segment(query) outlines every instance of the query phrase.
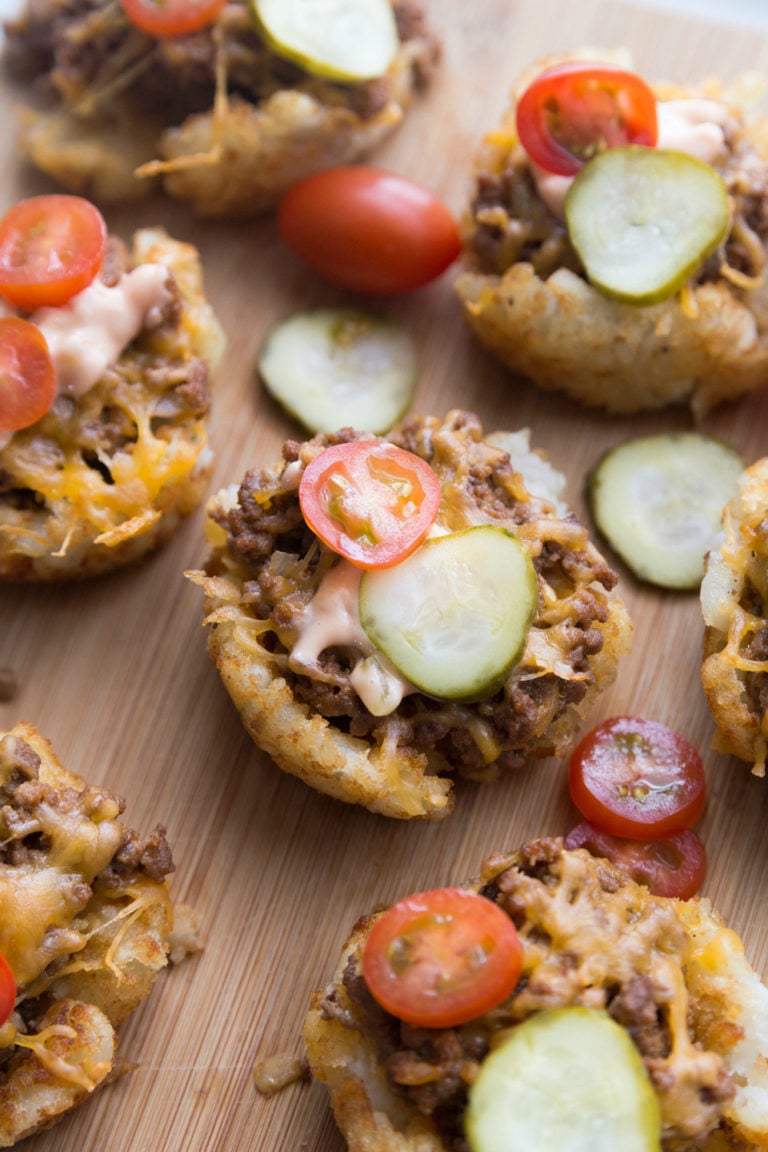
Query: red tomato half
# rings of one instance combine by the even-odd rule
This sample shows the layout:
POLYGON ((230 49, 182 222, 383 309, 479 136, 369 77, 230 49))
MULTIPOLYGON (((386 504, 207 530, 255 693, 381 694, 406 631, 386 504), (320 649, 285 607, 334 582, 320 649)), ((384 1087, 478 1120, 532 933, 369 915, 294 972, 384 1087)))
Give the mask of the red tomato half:
POLYGON ((8 1020, 13 1010, 16 997, 16 984, 14 975, 4 955, 0 952, 0 1027, 8 1020))
POLYGON ((279 232, 290 249, 323 277, 340 286, 365 293, 386 294, 403 292, 423 286, 441 274, 459 255, 461 244, 457 223, 447 207, 426 190, 397 175, 371 167, 349 166, 318 172, 296 183, 283 197, 277 216, 279 232))
POLYGON ((600 831, 585 820, 575 827, 564 840, 566 849, 586 848, 592 855, 607 858, 628 875, 634 881, 647 887, 654 895, 687 899, 699 892, 706 870, 706 854, 701 840, 693 830, 688 829, 662 840, 644 841, 615 837, 600 831))
POLYGON ((56 395, 56 372, 43 334, 34 324, 24 319, 13 317, 0 318, 0 431, 16 431, 34 424, 48 411, 56 395))
POLYGON ((614 835, 646 840, 663 839, 694 825, 703 813, 705 802, 705 777, 701 756, 685 738, 664 724, 643 718, 617 717, 599 724, 579 745, 572 754, 569 767, 569 783, 573 802, 584 817, 602 830, 614 835))
POLYGON ((29 311, 42 306, 59 306, 84 289, 93 281, 102 264, 107 235, 105 222, 97 208, 81 197, 58 194, 31 197, 14 205, 0 221, 0 294, 17 307, 29 311))
POLYGON ((521 96, 515 111, 519 140, 532 161, 547 171, 571 177, 596 153, 607 148, 631 144, 654 146, 657 140, 657 113, 655 96, 646 83, 635 74, 607 64, 572 61, 548 69, 539 74, 521 96))
POLYGON ((331 446, 317 456, 304 470, 299 487, 300 506, 307 524, 329 547, 359 567, 369 569, 390 567, 409 556, 425 538, 437 514, 441 498, 440 482, 432 469, 422 458, 390 444, 378 441, 356 441, 331 446))
POLYGON ((212 22, 224 6, 225 0, 119 0, 129 20, 143 31, 157 37, 170 37, 193 32, 212 22))
POLYGON ((459 888, 441 888, 407 897, 383 913, 375 922, 368 937, 362 957, 363 974, 372 996, 393 1016, 420 1027, 445 1028, 465 1023, 496 1007, 510 995, 518 982, 524 954, 514 924, 499 906, 485 897, 459 888))

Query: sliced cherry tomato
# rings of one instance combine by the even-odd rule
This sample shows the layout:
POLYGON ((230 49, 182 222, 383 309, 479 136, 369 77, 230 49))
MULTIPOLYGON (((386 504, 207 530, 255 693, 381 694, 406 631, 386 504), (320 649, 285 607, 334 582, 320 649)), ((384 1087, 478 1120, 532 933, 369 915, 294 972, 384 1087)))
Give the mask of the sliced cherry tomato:
POLYGON ((369 569, 390 567, 409 556, 425 538, 436 517, 441 498, 440 482, 429 464, 416 455, 382 441, 355 441, 331 446, 317 456, 304 470, 299 487, 299 499, 303 515, 310 528, 332 549, 359 567, 369 569))
POLYGON ((705 803, 705 777, 701 756, 684 737, 662 723, 641 718, 615 717, 600 724, 581 742, 572 754, 569 767, 569 783, 573 802, 584 817, 602 830, 614 835, 646 840, 664 839, 695 824, 702 814, 705 803))
POLYGON ((701 840, 692 829, 687 829, 662 840, 644 841, 616 837, 597 829, 590 823, 584 820, 569 833, 564 842, 567 849, 586 848, 592 855, 608 859, 628 875, 634 881, 647 887, 654 895, 689 899, 700 890, 706 870, 706 853, 701 840))
POLYGON ((0 221, 0 294, 17 307, 29 311, 44 306, 59 306, 87 287, 94 279, 103 261, 107 232, 103 217, 95 206, 81 197, 59 194, 34 197, 17 202, 0 221))
POLYGON ((347 289, 374 294, 398 293, 418 288, 438 277, 459 255, 461 244, 457 222, 446 206, 428 191, 395 174, 369 167, 347 166, 318 172, 296 183, 283 197, 277 217, 279 231, 289 248, 324 278, 347 289))
POLYGON ((48 411, 55 397, 57 382, 55 368, 45 339, 39 328, 28 320, 14 317, 0 318, 0 431, 16 431, 34 424, 48 411))
POLYGON ((224 6, 225 0, 119 0, 130 21, 143 31, 157 37, 171 37, 193 32, 212 22, 224 6))
POLYGON ((8 1020, 13 1010, 16 997, 16 981, 12 970, 4 955, 0 952, 0 1027, 8 1020))
POLYGON ((445 1028, 465 1023, 496 1007, 510 995, 518 982, 523 962, 523 949, 513 922, 497 904, 481 895, 459 888, 441 888, 409 896, 385 911, 373 924, 362 955, 363 974, 371 994, 391 1015, 420 1027, 445 1028))
POLYGON ((658 140, 656 98, 646 83, 634 73, 603 63, 571 61, 545 70, 539 74, 521 96, 516 109, 517 131, 521 144, 533 162, 547 171, 571 177, 596 153, 608 148, 630 144, 654 146, 658 140))

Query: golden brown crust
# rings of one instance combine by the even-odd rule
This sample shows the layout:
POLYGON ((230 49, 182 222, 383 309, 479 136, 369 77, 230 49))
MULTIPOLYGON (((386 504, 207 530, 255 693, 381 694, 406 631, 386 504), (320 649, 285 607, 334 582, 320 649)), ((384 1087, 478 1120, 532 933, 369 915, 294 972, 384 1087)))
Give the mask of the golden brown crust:
POLYGON ((414 45, 403 47, 391 69, 392 97, 373 117, 364 120, 350 108, 327 106, 307 92, 280 91, 257 107, 239 100, 187 118, 181 125, 164 131, 157 147, 162 160, 147 170, 159 172, 166 192, 177 199, 189 201, 202 216, 225 218, 245 217, 271 210, 291 184, 317 170, 358 161, 371 154, 402 122, 415 93, 411 67, 414 45), (214 162, 195 162, 193 157, 214 157, 214 162))
MULTIPOLYGON (((0 1030, 0 1049, 4 1057, 0 1079, 0 1146, 7 1147, 26 1136, 54 1124, 103 1084, 114 1069, 118 1027, 149 994, 157 974, 167 965, 174 914, 165 875, 172 867, 169 856, 145 867, 139 859, 131 863, 124 854, 133 834, 120 823, 121 801, 64 769, 47 741, 30 725, 22 723, 0 735, 0 788, 3 792, 4 856, 0 887, 0 946, 16 977, 18 994, 15 1012, 0 1030), (36 831, 49 847, 41 850, 35 839, 36 831)), ((168 851, 158 839, 154 852, 168 851)))
POLYGON ((768 460, 767 456, 746 469, 740 479, 738 492, 723 511, 723 541, 709 556, 701 593, 705 624, 703 647, 702 681, 707 701, 717 726, 716 747, 753 765, 755 774, 764 775, 768 742, 768 716, 765 690, 768 662, 765 649, 768 608, 768 525, 765 518, 768 505, 768 460))
POLYGON ((700 415, 720 403, 763 386, 768 369, 768 332, 757 320, 752 308, 724 282, 700 285, 689 292, 695 316, 679 296, 656 305, 640 308, 607 299, 569 269, 561 269, 544 281, 528 263, 513 265, 502 277, 474 272, 462 273, 455 284, 469 326, 482 343, 512 371, 526 377, 545 390, 559 391, 584 404, 624 415, 686 402, 700 415))
POLYGON ((51 1127, 103 1083, 115 1060, 116 1038, 110 1021, 99 1009, 78 1001, 61 1001, 40 1020, 40 1030, 53 1027, 62 1031, 53 1035, 46 1045, 47 1052, 70 1067, 83 1072, 83 1083, 60 1077, 42 1067, 37 1053, 17 1047, 0 1085, 0 1147, 9 1147, 28 1136, 51 1127), (84 1086, 87 1080, 93 1087, 84 1086))
POLYGON ((201 375, 205 392, 223 352, 223 333, 205 297, 198 251, 191 245, 173 240, 162 229, 143 229, 133 239, 133 262, 165 265, 174 277, 182 306, 178 322, 143 332, 120 355, 116 371, 110 369, 89 391, 60 409, 59 402, 35 425, 14 434, 0 452, 3 489, 0 493, 0 581, 47 581, 93 577, 138 560, 166 541, 203 497, 213 468, 207 433, 207 404, 174 400, 176 387, 186 388, 195 374, 201 375), (99 450, 98 467, 94 465, 93 428, 107 426, 115 410, 126 423, 125 441, 99 450), (167 418, 156 417, 167 404, 167 418))
MULTIPOLYGON (((724 276, 687 286, 686 291, 656 305, 638 307, 609 299, 590 286, 579 272, 578 260, 566 242, 564 228, 539 205, 539 240, 550 229, 556 245, 564 246, 563 263, 535 265, 522 257, 497 269, 472 253, 480 224, 469 211, 465 223, 465 269, 454 284, 468 324, 479 340, 509 368, 547 390, 561 391, 583 404, 625 414, 686 403, 699 415, 723 401, 760 388, 768 370, 768 292, 762 274, 734 282, 724 276)), ((711 83, 696 91, 657 86, 663 99, 697 94, 724 101, 738 124, 738 143, 748 153, 757 195, 762 196, 768 164, 766 121, 749 122, 742 110, 743 91, 727 93, 711 83)), ((529 168, 516 136, 514 98, 499 127, 487 135, 477 154, 474 173, 499 175, 517 164, 518 180, 529 168)), ((552 56, 528 71, 515 88, 519 92, 538 69, 562 58, 552 56)), ((749 235, 763 267, 766 259, 765 244, 753 232, 749 235)), ((631 66, 627 54, 619 51, 606 55, 624 66, 631 66)), ((576 55, 604 59, 605 51, 583 50, 576 55)))
MULTIPOLYGON (((507 1013, 513 1022, 549 1006, 572 1003, 599 1006, 606 990, 613 994, 639 975, 647 984, 670 1033, 671 1046, 663 1059, 652 1057, 664 1124, 664 1148, 670 1150, 691 1139, 708 1152, 726 1148, 748 1151, 768 1145, 768 1084, 764 1055, 768 1048, 768 991, 745 959, 739 938, 727 928, 706 900, 674 901, 651 896, 608 864, 581 851, 553 854, 554 841, 544 841, 550 860, 542 872, 542 857, 533 871, 520 864, 527 849, 491 859, 467 887, 476 892, 508 873, 524 950, 522 990, 510 1000, 507 1013), (736 1086, 735 1095, 713 1105, 696 1086, 722 1077, 724 1068, 736 1086)), ((421 1114, 412 1098, 395 1089, 382 1064, 376 1038, 360 1000, 350 995, 346 974, 356 966, 375 916, 360 919, 343 948, 332 981, 315 993, 303 1029, 312 1075, 327 1087, 336 1121, 352 1152, 448 1152, 449 1145, 430 1117, 421 1114)), ((500 1027, 510 1026, 506 1015, 500 1027)))

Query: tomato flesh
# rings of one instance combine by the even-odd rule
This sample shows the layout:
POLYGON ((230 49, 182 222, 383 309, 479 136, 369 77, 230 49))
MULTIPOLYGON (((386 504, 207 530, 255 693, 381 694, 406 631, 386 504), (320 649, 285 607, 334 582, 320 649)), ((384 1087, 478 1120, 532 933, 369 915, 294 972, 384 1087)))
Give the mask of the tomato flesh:
POLYGON ((225 0, 119 0, 130 21, 143 31, 157 37, 169 37, 181 35, 195 31, 212 22, 224 6, 225 0))
POLYGON ((104 219, 96 207, 81 197, 57 194, 29 198, 14 205, 0 221, 0 294, 18 308, 28 311, 45 306, 60 306, 89 285, 100 269, 104 255, 107 233, 104 219))
POLYGON ((8 1020, 13 1010, 16 997, 16 981, 12 970, 4 955, 0 952, 0 1027, 8 1020))
POLYGON ((705 777, 701 756, 684 737, 662 723, 641 718, 615 717, 597 726, 574 750, 569 765, 569 784, 573 802, 584 817, 602 830, 614 835, 646 840, 663 839, 694 825, 701 816, 705 805, 705 777))
POLYGON ((513 992, 522 970, 523 950, 514 924, 498 905, 481 895, 459 888, 441 888, 409 896, 385 911, 372 925, 362 956, 363 974, 372 996, 392 1015, 416 1026, 435 1028, 453 1027, 476 1018, 504 1001, 513 992))
POLYGON ((418 456, 383 441, 354 441, 329 447, 308 464, 303 473, 299 489, 300 506, 307 524, 328 546, 357 566, 366 569, 390 567, 409 556, 425 538, 437 514, 441 498, 440 483, 432 468, 418 456))
POLYGON ((43 333, 32 322, 16 317, 0 317, 0 431, 17 431, 33 424, 47 412, 55 398, 57 383, 55 368, 43 333))
POLYGON ((700 890, 706 871, 706 853, 703 843, 692 829, 686 829, 663 840, 645 841, 616 837, 601 831, 587 821, 583 821, 569 833, 564 842, 567 849, 586 848, 592 855, 608 859, 628 875, 632 880, 647 887, 654 895, 684 899, 689 899, 700 890))
POLYGON ((596 153, 605 149, 630 144, 655 146, 658 135, 656 101, 650 87, 636 74, 610 65, 591 62, 571 61, 545 70, 539 74, 521 96, 516 109, 517 131, 521 144, 533 162, 548 172, 571 177, 596 153))
POLYGON ((393 173, 365 166, 347 166, 322 171, 308 176, 291 187, 280 202, 277 219, 280 235, 291 250, 328 281, 346 288, 369 294, 391 294, 417 289, 438 277, 459 255, 461 244, 457 222, 446 206, 425 189, 393 173))

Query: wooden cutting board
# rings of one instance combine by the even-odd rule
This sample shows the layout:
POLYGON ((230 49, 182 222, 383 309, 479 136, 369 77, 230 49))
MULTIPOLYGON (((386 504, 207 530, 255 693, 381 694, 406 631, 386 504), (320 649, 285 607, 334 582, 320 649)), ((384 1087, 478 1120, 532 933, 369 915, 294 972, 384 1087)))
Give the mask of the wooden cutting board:
MULTIPOLYGON (((199 511, 161 553, 139 568, 81 587, 3 590, 0 594, 0 665, 12 668, 19 685, 14 701, 0 705, 0 729, 26 718, 47 735, 67 767, 126 796, 128 822, 147 833, 159 821, 166 822, 177 866, 175 895, 197 906, 207 942, 202 954, 160 978, 151 999, 125 1029, 121 1055, 137 1067, 53 1132, 29 1141, 30 1152, 203 1152, 338 1151, 343 1148, 318 1085, 294 1085, 267 1101, 254 1090, 254 1063, 272 1053, 300 1052, 300 1029, 311 990, 328 979, 346 933, 358 915, 411 890, 460 880, 474 872, 484 855, 538 835, 563 833, 575 822, 561 762, 540 762, 499 786, 463 788, 453 816, 439 825, 397 823, 330 801, 278 771, 250 742, 206 655, 200 594, 182 575, 204 559, 199 511)), ((692 80, 768 67, 768 37, 602 0, 433 0, 434 19, 441 20, 446 53, 441 77, 376 161, 431 187, 459 213, 467 201, 472 151, 481 133, 497 123, 516 72, 540 54, 585 45, 630 47, 638 69, 650 79, 692 80)), ((621 590, 636 624, 634 647, 590 721, 625 712, 655 717, 683 731, 703 751, 709 776, 709 806, 700 828, 711 858, 706 890, 746 941, 748 954, 764 974, 768 966, 768 921, 764 909, 768 783, 754 778, 744 764, 709 751, 713 728, 699 683, 701 624, 697 597, 642 588, 622 568, 621 590)), ((127 236, 140 223, 159 223, 201 248, 210 297, 229 335, 229 350, 217 384, 212 435, 218 458, 214 487, 238 480, 246 468, 271 460, 297 428, 268 400, 256 379, 256 357, 265 332, 277 319, 298 308, 343 300, 283 250, 270 220, 234 225, 197 222, 184 208, 162 202, 107 217, 112 229, 127 236)), ((570 501, 583 514, 582 479, 604 449, 630 435, 692 426, 687 411, 627 419, 601 417, 511 379, 476 346, 461 324, 449 274, 426 290, 381 305, 409 327, 420 351, 421 373, 415 409, 440 413, 459 405, 477 410, 487 428, 531 427, 534 440, 567 475, 570 501)), ((750 463, 768 450, 768 391, 712 414, 703 428, 733 443, 750 463)), ((13 152, 11 94, 3 91, 2 206, 49 185, 20 171, 13 152)))

